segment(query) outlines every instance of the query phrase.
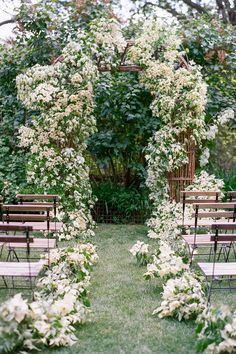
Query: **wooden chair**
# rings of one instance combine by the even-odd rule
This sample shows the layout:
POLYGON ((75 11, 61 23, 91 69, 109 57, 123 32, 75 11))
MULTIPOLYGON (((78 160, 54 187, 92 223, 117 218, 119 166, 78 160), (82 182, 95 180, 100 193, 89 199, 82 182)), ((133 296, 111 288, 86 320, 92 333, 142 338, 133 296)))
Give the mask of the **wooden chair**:
POLYGON ((35 279, 39 274, 43 267, 43 261, 33 262, 30 261, 30 246, 34 240, 30 235, 34 228, 28 226, 11 225, 6 224, 4 225, 0 225, 0 230, 2 233, 0 236, 0 242, 5 244, 12 243, 21 243, 26 244, 27 252, 27 262, 0 262, 0 276, 3 281, 1 288, 14 289, 29 289, 33 291, 34 283, 35 279), (14 232, 14 235, 10 235, 10 233, 14 232), (20 236, 15 234, 20 232, 20 236), (16 284, 15 279, 18 279, 16 284), (20 285, 18 287, 18 280, 20 285))
MULTIPOLYGON (((212 223, 218 219, 228 220, 228 222, 231 218, 234 223, 236 219, 236 203, 203 203, 202 202, 193 204, 196 213, 192 214, 193 218, 188 224, 189 227, 194 227, 194 234, 188 235, 183 235, 183 238, 187 244, 189 248, 190 256, 190 263, 192 263, 194 252, 199 247, 209 248, 210 252, 206 253, 202 253, 198 255, 208 255, 210 259, 212 253, 212 249, 213 243, 211 239, 212 234, 199 232, 199 229, 211 227, 212 223), (206 220, 202 220, 202 218, 207 218, 206 220)), ((220 247, 219 258, 223 254, 225 261, 227 261, 232 247, 236 257, 234 246, 231 242, 227 242, 221 243, 221 249, 220 247)))
POLYGON ((182 222, 181 222, 183 227, 185 223, 185 213, 186 205, 191 205, 198 202, 205 203, 214 202, 218 202, 219 200, 220 192, 218 191, 187 191, 185 190, 180 192, 180 200, 182 203, 183 215, 182 222), (203 199, 206 198, 208 199, 203 199))
MULTIPOLYGON (((53 206, 43 205, 7 205, 3 204, 1 207, 1 213, 2 221, 0 225, 9 224, 14 223, 14 225, 22 225, 32 227, 34 228, 34 231, 46 231, 47 237, 41 238, 35 238, 35 242, 32 244, 32 248, 36 251, 40 251, 49 252, 49 250, 56 247, 56 238, 50 238, 50 233, 56 229, 55 223, 49 213, 53 210, 53 206)), ((7 260, 12 259, 12 256, 19 260, 16 250, 22 250, 26 249, 26 245, 22 243, 13 242, 15 243, 8 242, 8 255, 7 260)))
MULTIPOLYGON (((223 242, 229 242, 234 243, 236 240, 236 233, 235 235, 236 227, 236 223, 223 222, 225 223, 218 223, 212 224, 212 230, 214 231, 214 235, 211 236, 211 241, 214 242, 214 253, 213 262, 209 263, 203 262, 205 263, 198 263, 198 265, 202 271, 206 279, 208 286, 208 301, 210 301, 211 293, 213 289, 221 290, 228 289, 233 289, 231 286, 232 281, 236 279, 236 262, 217 262, 217 253, 218 245, 223 242), (213 287, 214 282, 222 283, 224 281, 228 282, 228 286, 218 287, 213 287), (219 232, 224 231, 224 234, 219 232), (231 233, 227 233, 228 230, 231 233)), ((236 287, 233 288, 236 289, 236 287)))

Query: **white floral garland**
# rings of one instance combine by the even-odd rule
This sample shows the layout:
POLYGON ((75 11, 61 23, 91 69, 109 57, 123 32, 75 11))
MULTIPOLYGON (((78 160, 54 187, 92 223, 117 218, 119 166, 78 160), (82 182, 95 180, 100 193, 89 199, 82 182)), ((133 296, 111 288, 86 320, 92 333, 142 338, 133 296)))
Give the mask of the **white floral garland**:
POLYGON ((52 250, 50 259, 51 265, 50 269, 45 269, 43 275, 39 280, 37 286, 38 291, 35 295, 35 301, 29 302, 22 298, 22 294, 17 294, 5 302, 0 307, 0 353, 12 351, 19 348, 27 350, 39 350, 44 346, 72 346, 77 340, 77 336, 75 335, 76 325, 85 321, 89 312, 89 303, 87 297, 87 289, 90 283, 90 271, 93 265, 97 262, 98 258, 95 247, 90 244, 81 244, 74 247, 70 246, 62 249, 52 250))

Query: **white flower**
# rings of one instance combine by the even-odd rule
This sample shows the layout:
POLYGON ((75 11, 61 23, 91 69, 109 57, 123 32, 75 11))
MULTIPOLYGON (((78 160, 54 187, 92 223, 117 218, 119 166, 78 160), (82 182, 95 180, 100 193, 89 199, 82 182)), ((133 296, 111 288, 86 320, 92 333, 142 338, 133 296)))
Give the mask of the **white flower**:
POLYGON ((210 155, 210 150, 207 148, 205 148, 202 153, 199 161, 200 162, 200 166, 203 167, 208 164, 208 162, 210 155))

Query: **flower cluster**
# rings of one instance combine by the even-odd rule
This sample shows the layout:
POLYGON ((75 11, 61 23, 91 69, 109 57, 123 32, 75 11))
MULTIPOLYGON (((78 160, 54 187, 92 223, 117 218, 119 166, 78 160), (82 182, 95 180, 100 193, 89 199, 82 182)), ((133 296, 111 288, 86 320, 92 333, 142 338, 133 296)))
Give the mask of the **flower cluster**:
POLYGON ((151 254, 150 251, 150 246, 147 244, 141 241, 137 241, 136 244, 134 244, 130 250, 130 253, 134 256, 135 256, 137 260, 140 265, 145 265, 149 262, 151 254))
POLYGON ((35 301, 30 303, 19 294, 2 304, 0 308, 0 346, 1 352, 13 351, 17 347, 23 348, 27 350, 37 350, 44 345, 51 346, 71 346, 76 342, 77 338, 74 333, 76 324, 85 322, 89 309, 89 302, 87 296, 87 289, 90 283, 90 271, 93 265, 97 262, 98 258, 95 247, 91 244, 80 244, 74 247, 68 247, 51 251, 50 258, 50 268, 47 269, 37 283, 37 291, 35 294, 35 301))
POLYGON ((117 67, 120 63, 120 56, 124 51, 127 44, 126 40, 123 36, 121 27, 117 20, 113 18, 110 19, 104 18, 92 20, 90 24, 90 28, 88 32, 80 31, 78 33, 78 38, 81 44, 83 42, 83 46, 90 57, 92 57, 96 60, 96 64, 103 68, 110 69, 117 67))
POLYGON ((160 307, 154 310, 153 314, 158 314, 159 318, 168 317, 176 317, 180 322, 182 319, 186 320, 194 318, 203 311, 206 305, 205 300, 204 292, 202 288, 201 284, 197 278, 190 272, 184 272, 182 276, 171 279, 168 280, 164 286, 162 297, 162 301, 160 307))
POLYGON ((156 277, 159 277, 165 280, 181 275, 182 272, 189 269, 189 265, 183 262, 183 260, 180 256, 176 256, 175 253, 167 243, 161 241, 157 254, 158 255, 153 255, 152 262, 147 265, 147 271, 144 275, 145 278, 148 279, 156 277))
POLYGON ((180 234, 181 232, 178 227, 178 221, 182 219, 182 207, 180 203, 172 202, 168 199, 163 199, 163 201, 158 203, 154 203, 154 209, 151 218, 147 221, 147 225, 150 229, 147 235, 151 238, 159 239, 163 241, 166 241, 173 244, 176 239, 180 234))
POLYGON ((85 320, 87 310, 83 304, 77 300, 75 296, 68 294, 61 299, 54 301, 50 299, 39 299, 31 303, 21 297, 21 294, 17 294, 12 298, 4 303, 1 307, 0 326, 0 332, 1 342, 0 347, 2 352, 14 351, 15 348, 21 347, 30 350, 37 350, 44 345, 53 346, 70 346, 74 344, 77 339, 74 333, 75 329, 74 324, 81 323, 85 320))
POLYGON ((28 109, 40 111, 40 116, 33 117, 31 126, 21 126, 20 131, 20 147, 30 149, 31 157, 28 167, 28 183, 34 185, 38 190, 47 192, 51 191, 60 195, 63 214, 64 229, 59 237, 67 239, 82 236, 91 236, 93 224, 90 212, 93 201, 89 177, 89 171, 83 156, 86 148, 86 139, 95 131, 96 123, 93 113, 94 104, 93 99, 93 84, 98 76, 97 67, 78 41, 69 43, 63 50, 63 61, 50 66, 42 66, 36 65, 17 77, 18 97, 28 109))
MULTIPOLYGON (((220 193, 219 197, 222 198, 224 197, 224 194, 222 190, 224 189, 224 181, 221 179, 215 177, 215 175, 207 173, 206 171, 202 170, 199 175, 195 175, 193 182, 187 187, 186 188, 187 191, 213 191, 217 191, 220 193)), ((201 196, 200 199, 209 199, 212 197, 206 196, 208 197, 201 196)))
POLYGON ((197 348, 198 352, 203 352, 208 354, 225 353, 230 353, 235 352, 236 348, 236 313, 231 313, 227 307, 223 306, 219 308, 208 307, 204 310, 202 314, 198 317, 197 322, 197 326, 196 330, 198 337, 197 348))

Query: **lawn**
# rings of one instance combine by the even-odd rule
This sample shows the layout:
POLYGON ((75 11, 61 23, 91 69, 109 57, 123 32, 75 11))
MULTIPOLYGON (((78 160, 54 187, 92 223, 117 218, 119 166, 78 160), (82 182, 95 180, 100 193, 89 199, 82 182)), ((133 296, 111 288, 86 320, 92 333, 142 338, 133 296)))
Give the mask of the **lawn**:
POLYGON ((160 320, 152 315, 152 310, 158 306, 160 299, 160 289, 155 281, 149 282, 141 278, 146 268, 138 267, 128 250, 137 239, 146 240, 146 230, 145 226, 125 225, 103 225, 98 227, 95 240, 100 258, 99 263, 92 274, 91 303, 93 311, 90 322, 82 326, 78 331, 79 342, 70 348, 52 350, 44 350, 44 353, 101 353, 118 354, 139 353, 194 353, 195 340, 194 323, 179 323, 174 320, 160 320))

